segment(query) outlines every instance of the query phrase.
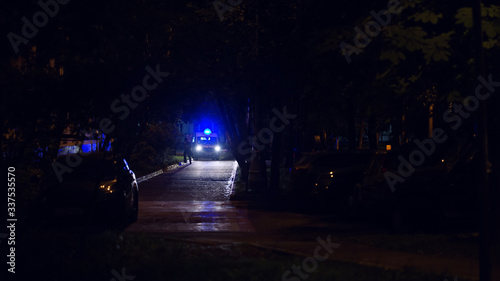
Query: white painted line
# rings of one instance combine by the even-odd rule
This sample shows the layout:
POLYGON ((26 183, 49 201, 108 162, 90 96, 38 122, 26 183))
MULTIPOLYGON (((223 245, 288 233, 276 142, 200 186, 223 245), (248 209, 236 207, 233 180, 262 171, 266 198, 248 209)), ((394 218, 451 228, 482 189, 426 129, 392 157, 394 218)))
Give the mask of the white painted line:
POLYGON ((231 175, 231 177, 228 182, 228 188, 230 185, 230 196, 233 196, 235 179, 237 171, 238 165, 237 161, 234 161, 233 164, 233 169, 231 175))
POLYGON ((159 170, 157 171, 152 173, 144 176, 137 179, 137 183, 139 183, 145 181, 154 177, 158 175, 163 173, 163 170, 159 170))

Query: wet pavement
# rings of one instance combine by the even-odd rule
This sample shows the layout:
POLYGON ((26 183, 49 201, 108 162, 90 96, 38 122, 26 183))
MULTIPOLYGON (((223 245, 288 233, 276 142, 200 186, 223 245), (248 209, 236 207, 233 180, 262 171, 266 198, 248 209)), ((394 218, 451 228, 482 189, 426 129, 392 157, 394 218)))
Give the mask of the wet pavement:
POLYGON ((195 232, 254 232, 254 228, 248 217, 247 208, 239 208, 229 200, 232 191, 233 181, 237 166, 235 161, 195 161, 191 164, 168 173, 165 173, 141 183, 139 188, 140 192, 139 214, 138 221, 127 228, 126 232, 139 232, 159 234, 195 232))
POLYGON ((254 232, 253 226, 249 220, 246 210, 237 208, 223 201, 141 201, 140 215, 138 221, 127 228, 126 231, 131 232, 141 232, 159 234, 194 232, 254 232))

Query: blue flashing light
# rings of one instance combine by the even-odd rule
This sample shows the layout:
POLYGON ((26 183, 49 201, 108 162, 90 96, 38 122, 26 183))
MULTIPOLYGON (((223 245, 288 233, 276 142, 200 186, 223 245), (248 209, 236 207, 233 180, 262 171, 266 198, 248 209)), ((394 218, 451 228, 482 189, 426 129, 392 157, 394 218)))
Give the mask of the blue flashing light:
POLYGON ((204 131, 205 136, 206 135, 210 135, 212 133, 210 129, 208 128, 207 127, 204 131))
POLYGON ((82 152, 85 153, 92 152, 92 149, 91 144, 83 144, 81 147, 82 152))

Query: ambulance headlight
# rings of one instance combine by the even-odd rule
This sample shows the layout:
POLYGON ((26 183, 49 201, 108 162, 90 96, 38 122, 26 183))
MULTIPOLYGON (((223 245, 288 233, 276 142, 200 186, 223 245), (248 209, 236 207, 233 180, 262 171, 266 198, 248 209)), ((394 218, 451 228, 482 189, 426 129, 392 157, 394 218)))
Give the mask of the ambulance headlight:
POLYGON ((220 146, 215 146, 215 151, 219 152, 221 150, 220 146))
POLYGON ((196 147, 196 151, 201 151, 202 150, 202 146, 201 145, 197 145, 196 147))

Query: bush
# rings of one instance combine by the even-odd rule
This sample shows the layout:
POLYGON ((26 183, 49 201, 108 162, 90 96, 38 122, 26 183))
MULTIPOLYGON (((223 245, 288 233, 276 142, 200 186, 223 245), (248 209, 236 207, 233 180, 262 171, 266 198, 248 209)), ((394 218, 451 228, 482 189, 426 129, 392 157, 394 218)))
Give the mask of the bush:
POLYGON ((175 125, 170 123, 159 123, 149 125, 140 140, 135 147, 130 158, 131 167, 138 177, 165 168, 165 167, 179 162, 179 159, 175 158, 173 154, 175 154, 175 148, 178 144, 178 136, 179 134, 175 125))
POLYGON ((159 159, 157 151, 150 145, 147 142, 143 141, 136 145, 130 159, 130 163, 131 169, 135 172, 137 177, 139 177, 155 171, 163 168, 162 163, 159 159))

